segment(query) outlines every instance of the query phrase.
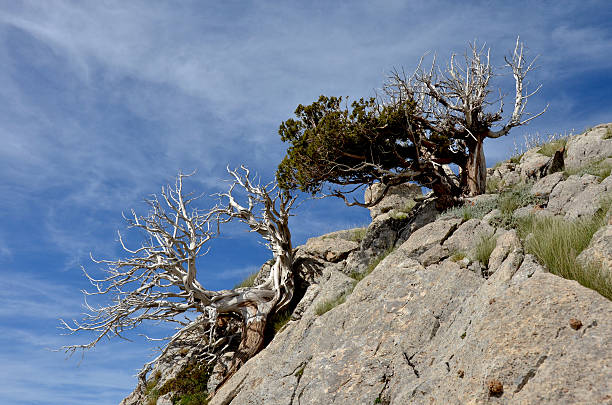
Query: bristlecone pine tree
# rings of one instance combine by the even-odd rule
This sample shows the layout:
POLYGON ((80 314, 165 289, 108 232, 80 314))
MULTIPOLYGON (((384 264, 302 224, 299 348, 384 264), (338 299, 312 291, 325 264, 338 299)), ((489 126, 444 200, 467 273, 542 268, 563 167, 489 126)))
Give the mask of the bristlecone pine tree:
POLYGON ((382 199, 389 187, 412 180, 434 191, 440 209, 454 204, 462 194, 475 195, 484 193, 486 184, 486 165, 483 148, 485 138, 498 138, 507 134, 511 128, 525 124, 544 113, 546 108, 534 116, 525 112, 527 101, 540 87, 530 92, 526 89, 525 77, 534 67, 535 59, 529 62, 525 58, 523 44, 517 39, 515 50, 505 60, 514 77, 515 91, 513 111, 503 125, 503 96, 491 101, 491 79, 496 75, 490 63, 490 50, 472 43, 461 64, 453 54, 445 70, 438 69, 435 57, 429 70, 422 69, 423 57, 411 77, 399 71, 393 72, 379 97, 353 102, 350 107, 342 105, 342 98, 320 96, 319 100, 307 106, 299 105, 295 111, 296 119, 289 119, 280 125, 279 133, 283 141, 291 143, 277 171, 277 181, 285 190, 298 189, 314 194, 331 195, 343 198, 348 205, 373 206, 382 199), (379 182, 386 186, 377 200, 360 202, 349 197, 357 188, 379 182), (450 169, 448 164, 455 164, 459 169, 458 179, 450 169), (488 111, 489 106, 499 102, 499 110, 488 111))

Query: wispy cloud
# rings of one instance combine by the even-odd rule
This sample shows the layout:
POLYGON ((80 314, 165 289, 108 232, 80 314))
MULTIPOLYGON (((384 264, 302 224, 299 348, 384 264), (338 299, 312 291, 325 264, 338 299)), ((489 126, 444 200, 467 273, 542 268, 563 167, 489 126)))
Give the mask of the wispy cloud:
MULTIPOLYGON (((55 318, 78 316, 82 299, 77 289, 87 286, 78 271, 81 264, 90 268, 88 254, 112 258, 119 255, 115 231, 124 227, 119 213, 134 208, 146 214, 142 199, 173 180, 177 172, 200 169, 188 184, 208 194, 225 189, 225 166, 244 163, 270 180, 285 148, 276 134, 279 122, 288 118, 298 103, 310 103, 321 94, 357 97, 373 95, 393 67, 414 68, 420 56, 431 50, 443 62, 453 50, 461 54, 468 41, 488 42, 495 65, 499 67, 519 34, 533 53, 542 55, 531 82, 544 84, 541 94, 529 104, 533 112, 550 102, 549 112, 526 127, 514 129, 509 136, 486 144, 488 162, 505 158, 525 133, 563 132, 611 120, 612 106, 601 99, 611 91, 612 35, 609 25, 612 8, 604 1, 515 2, 511 3, 411 1, 297 2, 220 2, 214 3, 129 1, 82 2, 66 0, 3 2, 0 6, 0 99, 4 105, 0 115, 0 206, 4 216, 0 236, 0 255, 4 285, 0 299, 0 320, 7 336, 4 348, 24 341, 18 352, 0 351, 4 372, 0 377, 0 398, 7 403, 80 403, 115 403, 132 388, 133 380, 124 380, 126 366, 103 361, 125 356, 130 372, 140 365, 121 344, 102 345, 77 373, 44 351, 28 353, 26 348, 58 343, 55 318), (78 386, 61 385, 79 380, 78 386)), ((270 255, 242 226, 226 228, 222 239, 214 241, 201 275, 214 286, 226 286, 257 268, 270 255)), ((328 200, 303 204, 291 222, 295 245, 305 242, 308 237, 368 222, 367 209, 345 209, 340 202, 328 200)), ((495 85, 512 95, 513 79, 499 77, 495 85)))

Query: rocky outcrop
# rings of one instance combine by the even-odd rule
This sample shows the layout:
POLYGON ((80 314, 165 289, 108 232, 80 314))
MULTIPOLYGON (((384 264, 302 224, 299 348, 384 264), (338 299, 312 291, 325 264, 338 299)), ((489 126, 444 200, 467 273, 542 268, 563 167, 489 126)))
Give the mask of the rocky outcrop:
POLYGON ((210 404, 365 404, 384 403, 391 404, 542 403, 604 403, 612 398, 612 370, 609 366, 612 361, 612 304, 600 295, 577 284, 542 271, 533 260, 526 260, 518 250, 508 255, 492 277, 486 280, 448 260, 424 267, 402 247, 388 257, 370 275, 357 285, 347 301, 322 316, 310 313, 282 333, 263 351, 245 365, 214 397, 210 404), (492 381, 500 382, 502 390, 494 395, 488 389, 492 381), (578 329, 571 323, 572 318, 583 325, 578 329))
MULTIPOLYGON (((311 239, 296 249, 297 289, 290 322, 255 356, 219 387, 210 404, 529 404, 612 403, 612 301, 574 281, 555 276, 526 251, 517 231, 508 225, 528 216, 557 216, 569 221, 595 215, 612 195, 612 176, 585 166, 612 157, 612 151, 599 153, 595 160, 580 151, 591 151, 591 142, 606 148, 606 125, 567 141, 565 164, 571 163, 574 175, 560 171, 559 156, 546 157, 535 148, 525 154, 518 164, 507 162, 488 170, 489 176, 495 177, 503 190, 515 185, 517 207, 509 213, 497 193, 466 199, 467 212, 439 215, 431 201, 419 202, 410 210, 416 190, 412 185, 389 196, 372 213, 373 222, 366 228, 341 231, 311 239), (484 241, 492 245, 487 264, 479 262, 473 250, 484 241), (336 306, 324 313, 320 308, 331 303, 336 306)), ((612 207, 606 225, 599 230, 577 260, 585 266, 594 266, 612 281, 612 207)), ((175 356, 162 360, 156 368, 160 382, 169 380, 186 362, 198 357, 196 352, 189 352, 180 364, 175 356)), ((142 403, 143 393, 131 400, 124 404, 142 403)), ((218 376, 211 379, 213 388, 222 374, 223 361, 218 376)), ((168 404, 168 395, 159 398, 157 404, 168 404)), ((268 271, 264 264, 260 277, 268 271)))
POLYGON ((566 144, 567 154, 565 158, 565 166, 569 169, 576 169, 612 156, 612 123, 608 124, 602 124, 588 130, 584 133, 570 138, 566 144))

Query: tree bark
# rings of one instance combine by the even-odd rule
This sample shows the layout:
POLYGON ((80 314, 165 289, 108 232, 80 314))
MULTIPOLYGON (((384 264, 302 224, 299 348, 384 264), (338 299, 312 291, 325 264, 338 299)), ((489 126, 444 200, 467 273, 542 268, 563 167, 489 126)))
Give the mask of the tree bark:
POLYGON ((474 144, 469 146, 469 155, 466 169, 467 173, 467 182, 468 192, 470 196, 484 194, 486 190, 486 163, 483 146, 484 138, 478 137, 476 142, 474 144))
POLYGON ((245 325, 241 341, 230 369, 228 373, 228 378, 240 367, 247 361, 262 349, 264 342, 264 332, 267 316, 266 318, 254 320, 245 325))

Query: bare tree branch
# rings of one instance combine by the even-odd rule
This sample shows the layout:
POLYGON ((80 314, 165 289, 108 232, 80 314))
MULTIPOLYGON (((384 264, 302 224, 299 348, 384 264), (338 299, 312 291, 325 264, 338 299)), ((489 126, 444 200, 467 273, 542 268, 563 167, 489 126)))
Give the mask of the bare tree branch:
POLYGON ((293 295, 293 255, 288 220, 296 199, 285 192, 280 192, 274 182, 263 186, 253 180, 248 169, 243 166, 240 170, 227 170, 233 180, 228 192, 217 195, 225 206, 218 205, 204 212, 192 206, 200 197, 183 191, 183 180, 194 174, 179 174, 174 185, 163 187, 160 196, 154 195, 146 201, 150 210, 146 216, 139 216, 132 210, 129 216, 124 216, 129 228, 139 229, 145 236, 142 246, 129 248, 119 232, 119 242, 128 257, 114 260, 91 260, 105 266, 105 276, 96 279, 83 268, 84 274, 93 287, 93 291, 84 291, 85 297, 112 295, 112 303, 94 307, 85 300, 86 312, 82 320, 61 321, 62 326, 71 334, 79 332, 92 333, 93 337, 88 343, 65 346, 63 350, 69 354, 94 347, 101 339, 115 336, 125 338, 124 333, 147 321, 176 323, 181 327, 172 337, 162 339, 168 342, 156 358, 144 365, 139 375, 142 382, 154 362, 168 350, 169 346, 197 327, 207 333, 205 356, 208 362, 214 362, 228 347, 227 339, 217 334, 217 319, 225 314, 234 314, 242 319, 244 326, 234 371, 260 348, 264 340, 251 337, 248 331, 263 329, 268 314, 287 306, 293 295), (198 279, 198 258, 208 253, 207 244, 216 236, 220 225, 236 219, 247 224, 250 230, 259 234, 266 241, 274 256, 275 263, 267 280, 258 286, 218 291, 207 290, 198 279), (179 316, 187 313, 202 314, 193 320, 181 320, 179 316), (246 194, 245 202, 241 204, 235 194, 237 188, 246 194))

